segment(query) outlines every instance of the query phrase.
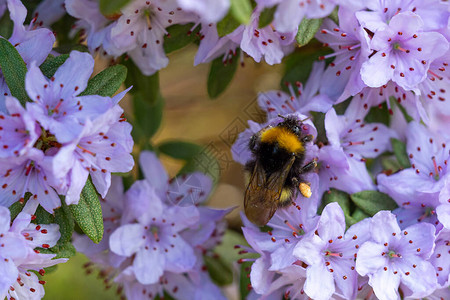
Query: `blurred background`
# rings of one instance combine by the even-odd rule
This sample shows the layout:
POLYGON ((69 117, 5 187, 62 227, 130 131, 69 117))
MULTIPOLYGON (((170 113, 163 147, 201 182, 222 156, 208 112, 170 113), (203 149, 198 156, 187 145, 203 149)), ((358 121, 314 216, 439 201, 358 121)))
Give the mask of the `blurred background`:
MULTIPOLYGON (((259 92, 279 88, 283 70, 283 65, 270 66, 262 62, 257 64, 250 58, 244 58, 244 65, 239 66, 231 83, 224 93, 214 100, 209 99, 207 92, 207 83, 209 64, 204 64, 194 67, 192 62, 198 47, 191 45, 168 55, 170 60, 168 67, 159 71, 161 92, 165 100, 162 125, 153 138, 153 144, 171 140, 182 140, 202 145, 205 150, 214 154, 219 162, 219 181, 209 200, 208 205, 215 208, 236 207, 227 217, 230 228, 239 230, 240 224, 239 212, 243 209, 243 196, 245 189, 242 166, 232 160, 230 149, 232 143, 238 134, 246 128, 248 119, 260 122, 264 121, 264 114, 257 108, 256 97, 259 92)), ((59 300, 63 294, 65 300, 86 299, 119 299, 114 284, 110 289, 105 289, 104 279, 99 277, 98 271, 86 276, 87 269, 83 267, 89 260, 78 252, 67 263, 58 265, 58 271, 45 274, 45 300, 59 300)), ((162 154, 160 158, 171 176, 176 175, 184 163, 162 154)), ((120 103, 130 116, 132 109, 130 100, 126 98, 120 103)), ((232 298, 236 287, 231 286, 225 290, 227 297, 232 298)), ((106 61, 97 61, 96 73, 104 69, 106 61)))

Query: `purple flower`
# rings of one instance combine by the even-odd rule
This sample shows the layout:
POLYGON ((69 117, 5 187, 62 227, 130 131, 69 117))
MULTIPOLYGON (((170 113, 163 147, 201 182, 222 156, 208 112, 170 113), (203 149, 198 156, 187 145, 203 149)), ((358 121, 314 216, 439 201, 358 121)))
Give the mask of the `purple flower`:
MULTIPOLYGON (((375 32, 370 44, 371 50, 378 51, 362 64, 361 71, 361 76, 364 82, 371 87, 379 87, 385 84, 391 79, 406 90, 410 90, 416 88, 418 84, 426 78, 426 74, 432 61, 440 56, 448 50, 449 46, 447 41, 444 36, 436 32, 423 32, 424 23, 421 18, 416 14, 409 12, 404 12, 396 15, 392 18, 387 26, 380 28, 375 32)), ((364 19, 357 13, 358 20, 364 24, 364 19)))
POLYGON ((60 19, 66 13, 65 2, 64 0, 45 0, 41 2, 36 8, 34 12, 35 23, 39 26, 44 27, 48 27, 60 19))
MULTIPOLYGON (((38 66, 42 63, 48 55, 52 48, 55 41, 55 38, 53 34, 50 30, 42 28, 33 30, 34 24, 30 24, 28 29, 23 25, 27 13, 26 9, 19 0, 8 0, 6 1, 11 19, 14 23, 13 33, 9 39, 9 42, 14 45, 26 64, 30 64, 33 60, 38 66)), ((5 96, 10 95, 10 91, 5 82, 2 74, 0 71, 0 111, 5 112, 5 96)))
POLYGON ((259 12, 255 10, 252 15, 249 24, 245 26, 240 46, 243 51, 253 58, 256 62, 260 62, 262 58, 270 65, 281 63, 282 58, 287 54, 293 51, 294 47, 293 42, 297 31, 296 29, 282 33, 277 32, 276 27, 271 26, 267 26, 263 28, 259 28, 258 24, 259 22, 259 12))
POLYGON ((317 94, 323 79, 324 62, 315 62, 310 75, 304 87, 299 81, 297 84, 297 94, 291 85, 289 85, 290 94, 276 90, 265 92, 260 92, 258 96, 258 104, 266 112, 269 119, 277 117, 278 114, 285 115, 296 112, 301 114, 308 115, 310 111, 327 112, 332 106, 333 102, 329 97, 324 94, 317 94))
POLYGON ((424 297, 433 292, 437 285, 434 266, 427 260, 433 252, 435 238, 434 234, 435 230, 434 226, 426 223, 412 225, 401 231, 393 214, 387 211, 380 211, 370 220, 370 232, 371 240, 364 243, 360 248, 357 255, 356 264, 356 270, 360 275, 369 277, 369 283, 373 288, 375 295, 380 299, 399 299, 398 289, 400 284, 406 286, 410 292, 406 296, 417 298, 424 297))
MULTIPOLYGON (((242 25, 237 28, 229 34, 223 37, 219 38, 217 31, 216 25, 206 26, 202 25, 201 33, 203 37, 200 43, 199 48, 194 61, 194 65, 197 65, 201 63, 205 63, 209 62, 218 57, 223 56, 222 62, 226 63, 232 60, 236 55, 236 50, 239 46, 242 40, 243 34, 245 27, 246 26, 242 25)), ((243 60, 241 56, 241 61, 243 60)))
POLYGON ((86 254, 95 264, 88 268, 99 267, 108 283, 113 280, 123 288, 128 299, 140 299, 143 294, 153 297, 157 295, 162 296, 164 291, 179 299, 224 299, 219 289, 212 281, 204 267, 203 255, 208 255, 214 247, 220 243, 226 227, 223 217, 231 210, 217 210, 198 205, 207 200, 213 183, 210 178, 197 172, 170 180, 161 163, 153 152, 143 151, 140 158, 141 169, 146 178, 137 182, 123 195, 123 186, 118 177, 113 177, 112 187, 102 202, 105 224, 105 239, 99 244, 94 244, 86 237, 77 237, 74 243, 78 250, 86 254), (153 272, 149 273, 147 268, 152 268, 153 272))
POLYGON ((351 159, 362 160, 362 158, 374 158, 385 151, 390 150, 390 138, 395 137, 395 132, 384 125, 380 123, 365 123, 364 118, 367 113, 367 110, 362 109, 361 102, 354 98, 351 102, 344 115, 337 115, 333 107, 326 113, 325 120, 325 127, 329 144, 336 148, 341 148, 351 159))
POLYGON ((446 287, 448 288, 450 281, 450 230, 446 229, 442 229, 436 237, 436 239, 434 251, 429 260, 429 261, 435 268, 436 273, 436 277, 438 281, 439 286, 443 288, 446 287))
POLYGON ((49 130, 57 139, 58 143, 66 143, 76 139, 83 129, 85 121, 90 118, 92 120, 97 116, 107 111, 114 104, 110 98, 95 95, 79 96, 80 93, 86 88, 88 80, 93 71, 94 63, 93 59, 89 54, 76 51, 72 51, 69 57, 50 80, 45 77, 36 64, 31 64, 26 76, 26 89, 28 94, 35 103, 28 103, 27 108, 41 125, 45 130, 49 130))
POLYGON ((315 0, 311 1, 295 0, 287 0, 283 1, 279 0, 258 0, 257 2, 259 7, 269 7, 278 4, 274 17, 273 24, 279 31, 284 33, 288 32, 297 31, 299 25, 304 17, 310 18, 322 18, 330 14, 335 7, 336 1, 326 0, 315 0))
POLYGON ((306 273, 306 279, 304 290, 309 297, 316 299, 329 299, 335 292, 347 299, 351 299, 355 298, 357 290, 357 282, 358 276, 354 268, 355 264, 354 260, 359 245, 367 240, 368 225, 368 221, 363 221, 356 224, 351 227, 345 233, 345 220, 343 211, 337 203, 330 203, 324 208, 317 227, 316 234, 308 236, 299 241, 293 252, 294 256, 307 264, 306 273))
POLYGON ((144 75, 150 75, 162 68, 166 67, 168 63, 168 59, 164 53, 163 44, 164 35, 167 33, 166 28, 175 24, 184 24, 194 20, 193 15, 185 12, 178 6, 176 0, 161 1, 161 0, 149 1, 140 0, 134 1, 121 10, 122 14, 111 29, 111 41, 114 46, 122 51, 122 53, 127 52, 134 61, 139 67, 144 75))
POLYGON ((6 97, 6 101, 5 103, 8 114, 6 115, 0 112, 0 157, 4 158, 24 155, 35 143, 40 135, 41 131, 34 119, 21 105, 18 100, 12 97, 6 97))
POLYGON ((418 15, 423 20, 424 26, 424 30, 436 30, 447 26, 448 17, 450 16, 448 10, 448 4, 438 0, 423 0, 401 1, 388 1, 377 0, 375 1, 364 1, 366 6, 372 11, 365 11, 357 12, 358 18, 360 18, 363 26, 374 32, 379 29, 386 26, 399 12, 412 12, 418 15))
POLYGON ((154 152, 146 151, 142 151, 140 155, 139 164, 146 180, 155 190, 157 194, 166 204, 183 206, 198 205, 206 201, 212 190, 212 179, 204 174, 197 172, 182 175, 169 180, 169 176, 158 158, 154 152))
POLYGON ((328 84, 321 85, 320 91, 339 103, 361 91, 367 85, 362 81, 360 72, 362 63, 367 59, 371 53, 369 46, 369 36, 359 24, 353 12, 341 7, 339 13, 340 26, 338 26, 330 19, 325 19, 320 29, 316 35, 316 38, 327 46, 333 49, 334 53, 321 57, 323 59, 331 57, 335 57, 334 61, 328 66, 323 76, 323 81, 328 84))
MULTIPOLYGON (((362 106, 367 110, 372 107, 381 105, 385 102, 391 115, 394 115, 394 111, 395 107, 391 107, 390 99, 393 97, 400 104, 404 107, 409 116, 418 121, 425 116, 422 104, 419 99, 419 96, 415 94, 411 91, 407 91, 391 80, 387 84, 377 88, 365 87, 360 93, 355 96, 356 100, 358 99, 363 102, 362 106)), ((391 118, 391 122, 396 122, 398 118, 404 118, 396 115, 391 118)), ((401 134, 401 131, 396 133, 401 134)))
POLYGON ((111 173, 116 172, 129 172, 135 163, 131 154, 133 143, 131 135, 131 125, 121 118, 123 111, 119 105, 114 105, 110 110, 99 116, 92 122, 88 119, 79 137, 59 151, 55 158, 56 162, 61 164, 65 161, 71 162, 71 168, 68 174, 68 189, 62 191, 66 196, 66 203, 77 203, 79 195, 89 175, 91 176, 94 185, 102 197, 105 196, 111 184, 111 173))
POLYGON ((77 30, 81 29, 84 33, 81 38, 86 39, 88 48, 93 55, 98 52, 104 56, 110 56, 114 58, 124 53, 121 50, 116 48, 111 41, 111 28, 116 24, 101 14, 98 1, 92 0, 66 0, 65 5, 68 14, 78 19, 75 24, 75 29, 77 30))
POLYGON ((195 283, 188 275, 169 272, 165 272, 161 277, 158 283, 144 285, 135 280, 132 275, 124 273, 119 276, 116 280, 116 282, 123 283, 125 294, 127 299, 134 300, 142 299, 142 297, 153 299, 158 296, 163 298, 165 290, 172 298, 182 300, 197 299, 201 300, 214 299, 226 300, 218 287, 210 282, 211 286, 205 282, 195 283))
POLYGON ((196 13, 204 23, 216 23, 220 21, 227 13, 230 6, 230 0, 219 0, 211 2, 204 0, 176 0, 181 8, 186 11, 196 13))
POLYGON ((10 226, 10 211, 6 208, 0 205, 0 245, 0 267, 2 274, 0 281, 0 297, 11 299, 41 299, 44 295, 44 291, 41 280, 31 270, 38 272, 43 276, 45 272, 43 268, 68 261, 64 258, 60 259, 53 259, 57 254, 42 254, 34 250, 36 247, 49 248, 54 246, 60 237, 59 226, 55 224, 41 225, 31 224, 31 214, 20 213, 10 226))
POLYGON ((49 155, 44 155, 42 151, 35 148, 30 148, 25 155, 14 159, 8 158, 3 158, 0 167, 0 172, 2 175, 0 178, 0 204, 8 207, 13 203, 17 201, 23 201, 26 191, 32 194, 22 211, 33 214, 39 204, 50 213, 61 205, 60 199, 54 188, 63 186, 63 178, 53 173, 53 156, 49 155))
POLYGON ((119 255, 128 257, 135 255, 133 263, 129 268, 140 283, 145 284, 156 283, 166 270, 178 273, 186 272, 194 266, 196 259, 193 248, 180 236, 180 232, 198 223, 199 214, 195 206, 183 207, 175 206, 169 207, 162 202, 153 189, 146 181, 137 181, 127 192, 128 207, 130 215, 134 216, 138 223, 124 224, 113 232, 110 238, 110 247, 113 252, 119 255), (147 272, 150 268, 153 272, 147 272))
POLYGON ((319 176, 320 185, 319 194, 322 195, 323 193, 331 188, 336 188, 351 194, 365 190, 374 190, 375 186, 372 179, 369 174, 364 161, 359 161, 348 156, 342 149, 328 145, 320 148, 318 154, 319 176))
MULTIPOLYGON (((444 213, 447 205, 449 184, 447 168, 447 162, 450 156, 449 151, 450 142, 442 140, 435 136, 422 125, 416 122, 412 122, 408 124, 407 133, 407 151, 412 167, 389 176, 381 173, 377 178, 380 191, 387 193, 398 203, 401 209, 395 213, 400 213, 400 219, 408 224, 412 224, 418 221, 424 220, 435 224, 436 220, 435 216, 438 205, 442 207, 438 209, 444 213)), ((441 221, 441 215, 438 211, 437 217, 441 221)))

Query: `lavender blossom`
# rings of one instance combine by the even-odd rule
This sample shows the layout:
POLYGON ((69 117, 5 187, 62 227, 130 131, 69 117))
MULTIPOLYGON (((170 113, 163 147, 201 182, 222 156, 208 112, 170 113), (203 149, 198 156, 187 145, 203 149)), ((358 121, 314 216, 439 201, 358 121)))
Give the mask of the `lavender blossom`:
POLYGON ((293 252, 294 256, 307 264, 306 273, 306 280, 304 288, 307 295, 315 299, 327 299, 331 297, 334 292, 348 299, 352 299, 356 297, 358 276, 355 270, 355 264, 354 260, 359 245, 367 240, 368 222, 364 221, 358 223, 349 228, 345 234, 345 223, 344 214, 338 203, 330 203, 324 209, 318 223, 316 234, 308 236, 299 241, 293 252))
POLYGON ((294 47, 293 43, 297 30, 293 30, 281 33, 277 32, 276 27, 268 26, 260 29, 258 25, 260 12, 255 10, 252 15, 249 24, 245 26, 240 46, 243 51, 253 58, 256 62, 260 62, 262 58, 270 65, 281 63, 282 58, 287 54, 293 51, 294 47))
POLYGON ((433 252, 435 239, 435 228, 430 224, 425 223, 412 225, 401 231, 393 214, 387 211, 380 211, 370 220, 370 232, 371 240, 364 243, 359 249, 356 261, 356 270, 360 275, 369 277, 369 284, 373 289, 376 296, 380 299, 399 299, 399 294, 398 289, 400 284, 405 286, 411 291, 404 296, 417 298, 424 297, 433 292, 437 286, 437 282, 433 265, 428 260, 433 252))
POLYGON ((140 0, 132 2, 120 11, 122 14, 111 29, 111 41, 113 45, 123 53, 127 51, 129 55, 139 67, 144 75, 150 75, 162 68, 166 67, 168 63, 168 59, 164 53, 163 44, 164 35, 167 33, 166 29, 169 25, 190 23, 194 19, 192 15, 182 10, 177 4, 176 0, 163 1, 159 0, 153 1, 147 1, 140 0))
MULTIPOLYGON (((384 174, 380 174, 377 179, 380 191, 387 193, 397 202, 401 209, 395 213, 400 213, 400 220, 409 224, 424 220, 432 223, 436 225, 436 213, 438 205, 442 211, 442 218, 445 218, 445 209, 448 205, 448 198, 446 193, 449 188, 448 183, 447 162, 449 159, 449 142, 438 138, 423 126, 416 122, 412 122, 408 125, 407 134, 407 151, 411 163, 411 167, 389 176, 384 174)), ((437 219, 441 220, 441 214, 437 213, 437 219)))
MULTIPOLYGON (((38 29, 33 28, 34 24, 30 24, 28 28, 24 27, 24 23, 27 13, 26 9, 22 3, 18 0, 7 0, 6 2, 9 12, 10 17, 14 24, 12 36, 9 38, 9 42, 14 45, 26 64, 30 64, 33 60, 38 66, 42 63, 48 55, 52 48, 55 41, 55 38, 53 34, 50 30, 42 28, 38 29)), ((1 72, 0 73, 0 111, 6 112, 5 103, 5 96, 11 95, 1 72)))
POLYGON ((361 91, 366 85, 361 78, 361 65, 370 56, 369 41, 369 36, 359 24, 353 12, 341 6, 338 13, 341 26, 337 26, 331 19, 325 19, 320 29, 316 35, 317 39, 327 46, 333 49, 334 53, 321 57, 323 59, 331 57, 335 57, 334 61, 328 66, 324 74, 323 81, 328 83, 321 85, 320 91, 339 103, 361 91))
POLYGON ((320 87, 320 83, 323 79, 325 62, 315 62, 308 80, 304 86, 299 81, 297 84, 297 91, 294 91, 293 85, 289 85, 290 94, 276 90, 258 93, 258 104, 266 112, 269 119, 276 117, 279 114, 284 115, 297 112, 306 115, 308 115, 310 111, 314 111, 326 113, 332 106, 333 102, 329 97, 324 94, 317 94, 320 87))
MULTIPOLYGON (((406 90, 413 89, 426 78, 426 74, 432 61, 440 56, 448 50, 448 42, 443 35, 436 32, 423 32, 424 23, 421 18, 416 14, 409 12, 403 12, 396 15, 390 20, 389 25, 376 31, 370 43, 370 47, 377 52, 362 64, 361 71, 362 80, 370 87, 379 87, 385 84, 391 79, 406 90)), ((357 14, 358 20, 364 24, 364 20, 357 14)))
POLYGON ((216 23, 220 21, 227 13, 230 6, 230 0, 220 0, 212 2, 207 1, 203 0, 176 0, 182 9, 188 12, 192 12, 197 14, 202 22, 207 23, 216 23))
POLYGON ((32 271, 37 271, 43 276, 45 272, 43 268, 66 262, 66 258, 53 259, 57 254, 43 254, 33 248, 39 247, 46 248, 54 247, 60 237, 59 226, 55 224, 43 225, 39 225, 31 224, 31 215, 23 213, 19 214, 10 226, 10 211, 6 208, 0 205, 0 238, 2 246, 0 250, 0 264, 2 271, 2 275, 0 281, 0 297, 12 299, 41 299, 44 295, 43 282, 32 271))
POLYGON ((330 14, 335 7, 337 1, 327 0, 315 0, 311 1, 293 0, 288 0, 284 1, 278 0, 257 0, 258 6, 262 8, 265 7, 269 7, 278 4, 274 17, 274 25, 279 31, 284 33, 287 32, 297 31, 299 25, 304 17, 310 18, 322 18, 330 14))

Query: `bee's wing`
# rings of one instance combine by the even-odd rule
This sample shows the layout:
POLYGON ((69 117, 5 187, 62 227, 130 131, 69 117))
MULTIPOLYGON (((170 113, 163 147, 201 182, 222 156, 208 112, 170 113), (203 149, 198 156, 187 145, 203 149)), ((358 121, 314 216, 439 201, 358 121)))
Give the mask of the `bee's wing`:
POLYGON ((267 178, 264 170, 261 164, 257 160, 255 166, 245 193, 244 206, 246 216, 250 221, 259 226, 265 225, 271 218, 277 209, 282 190, 283 187, 289 172, 295 160, 294 155, 292 158, 282 166, 279 171, 273 173, 267 178))

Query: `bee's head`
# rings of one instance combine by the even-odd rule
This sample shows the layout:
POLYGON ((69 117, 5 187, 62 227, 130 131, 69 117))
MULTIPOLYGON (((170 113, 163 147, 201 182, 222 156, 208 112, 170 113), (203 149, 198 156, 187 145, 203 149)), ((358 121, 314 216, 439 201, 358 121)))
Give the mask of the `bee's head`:
POLYGON ((293 133, 299 137, 301 137, 303 134, 302 125, 303 125, 302 121, 298 120, 295 116, 290 116, 284 117, 286 116, 279 115, 280 118, 281 116, 284 120, 277 125, 288 129, 293 132, 293 133))

